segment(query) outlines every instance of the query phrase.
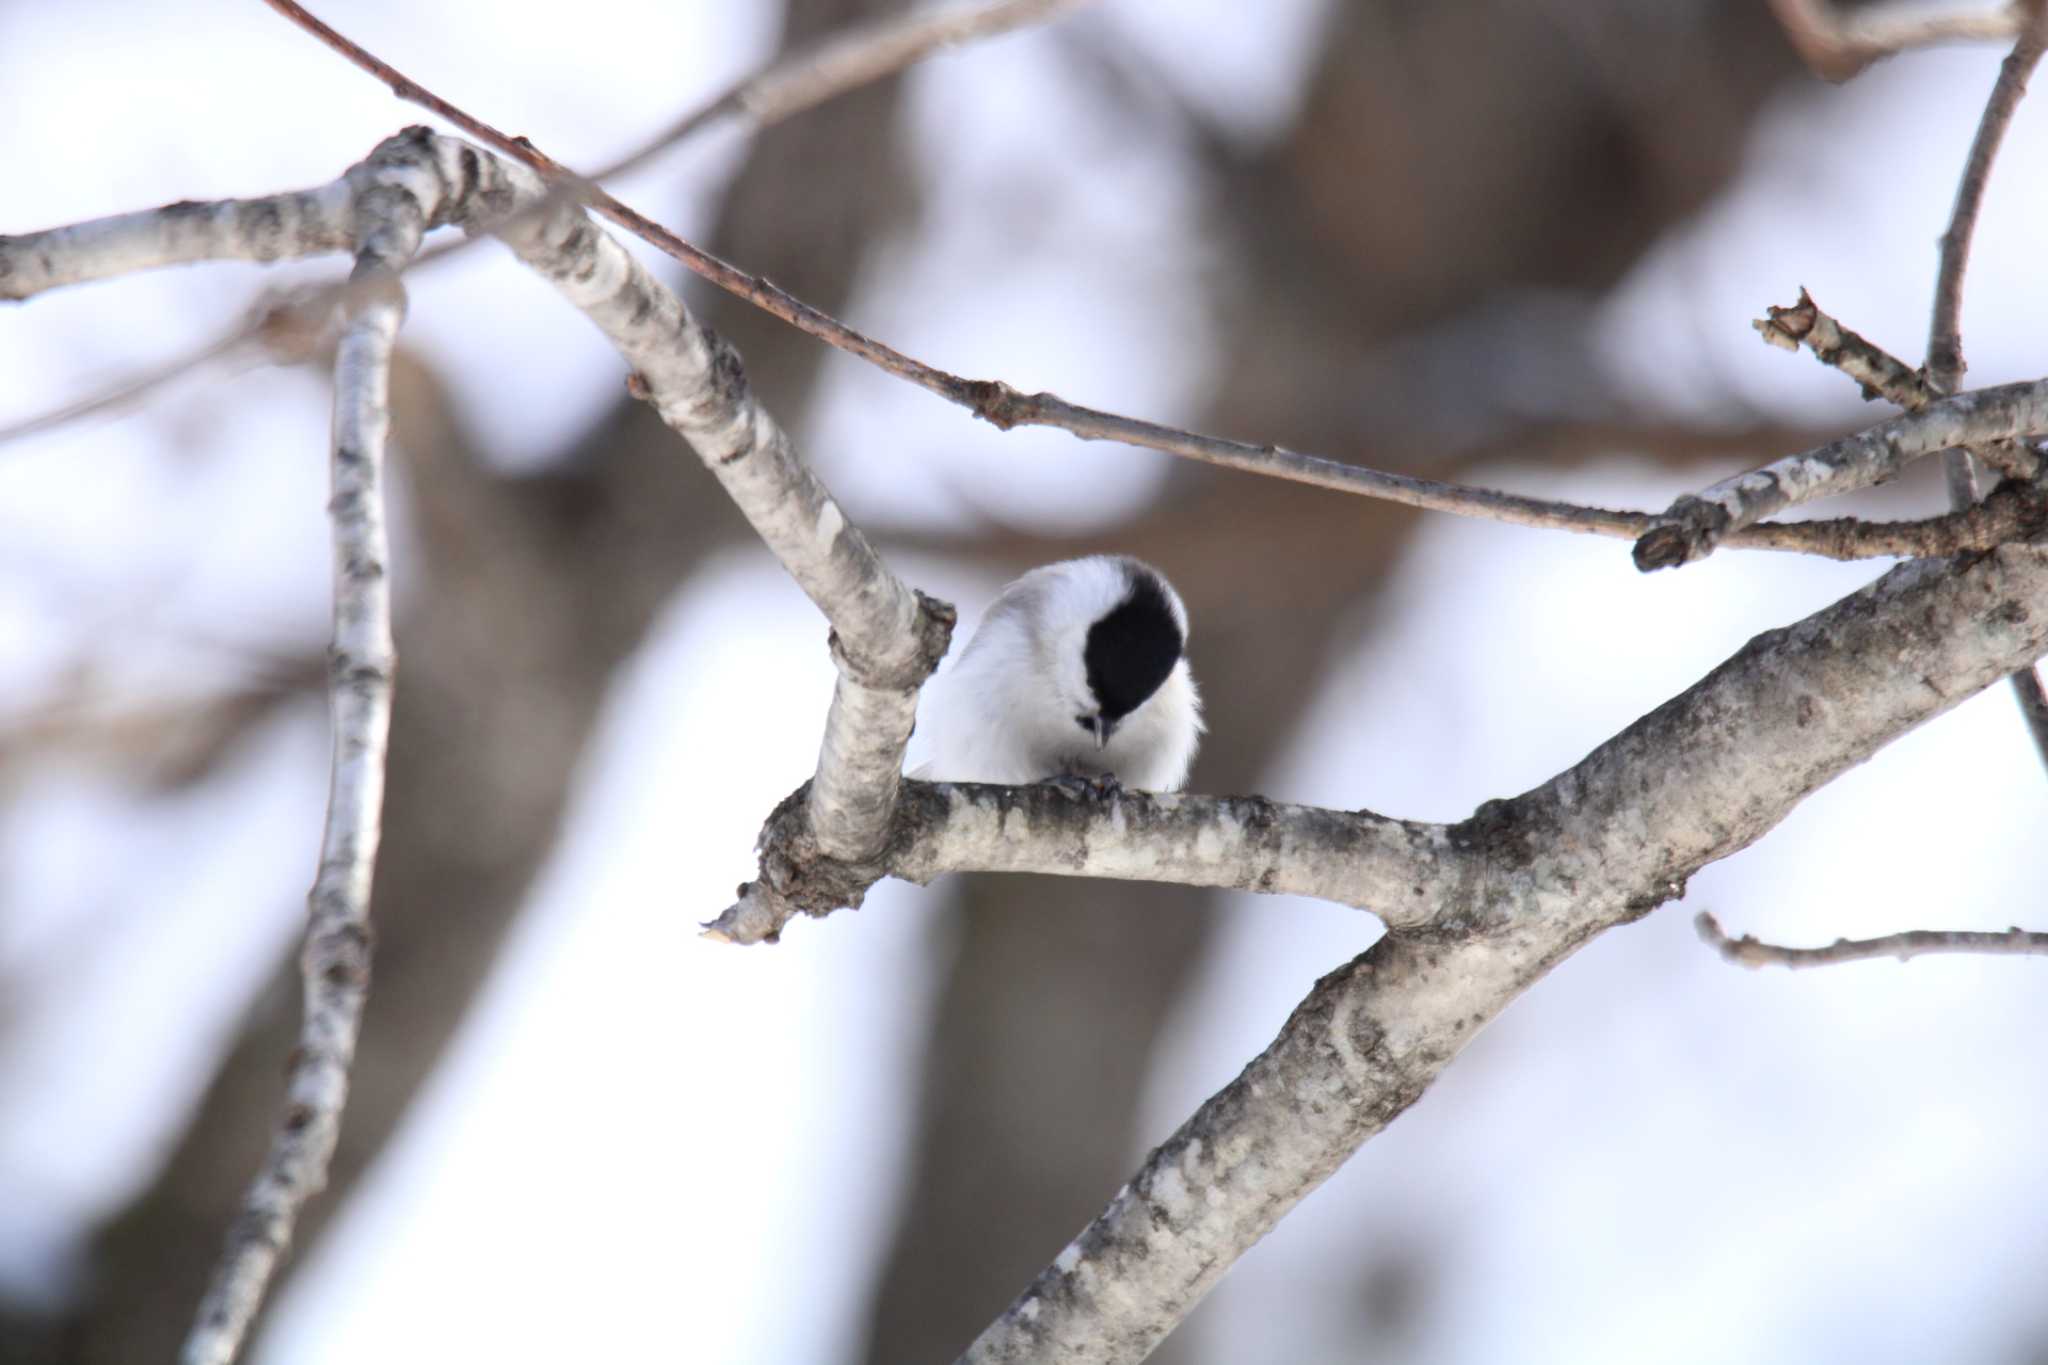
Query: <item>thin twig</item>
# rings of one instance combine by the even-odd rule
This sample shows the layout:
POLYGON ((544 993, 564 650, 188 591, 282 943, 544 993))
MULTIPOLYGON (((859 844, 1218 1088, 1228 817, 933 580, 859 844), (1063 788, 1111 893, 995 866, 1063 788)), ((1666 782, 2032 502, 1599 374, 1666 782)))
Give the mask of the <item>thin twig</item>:
POLYGON ((1790 351, 1804 345, 1823 363, 1842 372, 1860 384, 1865 399, 1883 397, 1906 411, 1917 411, 1934 397, 1919 372, 1849 328, 1818 307, 1808 291, 1802 287, 1796 304, 1789 307, 1767 306, 1767 316, 1751 323, 1766 342, 1790 351))
POLYGON ((134 373, 89 396, 0 428, 0 444, 33 436, 100 413, 113 413, 147 398, 160 389, 208 365, 256 345, 268 352, 268 359, 277 363, 295 363, 305 360, 332 334, 324 319, 339 290, 301 290, 279 297, 267 291, 240 321, 214 339, 134 373))
POLYGON ((999 381, 970 380, 922 362, 859 332, 766 281, 699 249, 542 153, 528 139, 510 137, 430 91, 309 13, 293 0, 265 0, 273 8, 391 88, 396 95, 433 112, 544 176, 551 184, 569 186, 575 198, 673 258, 699 276, 811 335, 964 408, 1004 430, 1031 424, 1063 428, 1085 439, 1109 439, 1220 465, 1414 506, 1514 523, 1634 538, 1647 525, 1638 516, 1404 477, 1287 450, 1203 436, 1070 403, 1050 393, 1024 394, 999 381))
MULTIPOLYGON (((2037 3, 2035 17, 2023 28, 2012 51, 2005 57, 1974 136, 1958 186, 1949 224, 1942 236, 1925 371, 1927 385, 1938 394, 1954 393, 1966 368, 1960 332, 1963 287, 1974 232, 1995 157, 2044 49, 2042 10, 2037 3)), ((1961 508, 1980 495, 1969 451, 1954 450, 1947 457, 1946 471, 1952 504, 1961 508)))
MULTIPOLYGON (((527 212, 544 215, 568 201, 585 207, 592 201, 577 186, 606 182, 638 170, 675 146, 723 122, 738 121, 748 132, 759 132, 906 69, 945 48, 992 37, 1050 20, 1093 0, 998 0, 919 10, 881 17, 826 37, 809 48, 779 58, 693 108, 627 154, 582 177, 556 185, 553 194, 527 212)), ((432 266, 484 239, 472 238, 447 243, 426 253, 412 268, 432 266)))
POLYGON ((383 491, 390 363, 405 305, 398 270, 417 248, 429 215, 397 211, 398 195, 359 200, 361 235, 349 312, 336 357, 331 519, 333 524, 335 599, 330 665, 332 768, 319 871, 308 900, 309 924, 302 956, 304 1019, 287 1077, 287 1104, 264 1162, 247 1192, 181 1355, 184 1365, 224 1365, 235 1358, 260 1308, 266 1288, 288 1247, 300 1207, 324 1186, 338 1134, 369 981, 372 938, 369 904, 379 841, 395 666, 383 491))
POLYGON ((1416 507, 1529 526, 1639 539, 1665 519, 1521 496, 1386 473, 1270 445, 1256 445, 1207 436, 1072 403, 1051 393, 1024 394, 1000 381, 970 380, 917 360, 863 334, 762 279, 704 252, 543 154, 526 139, 510 137, 441 98, 311 15, 293 0, 265 0, 273 8, 388 85, 398 96, 427 108, 538 172, 553 185, 567 184, 596 211, 673 257, 693 272, 813 336, 965 408, 1001 429, 1041 425, 1063 429, 1083 438, 1111 440, 1231 468, 1416 507))
MULTIPOLYGON (((590 178, 602 182, 641 168, 678 144, 722 122, 737 121, 750 131, 759 131, 905 69, 947 47, 996 36, 1051 19, 1091 0, 997 0, 913 11, 857 25, 759 69, 698 106, 624 156, 593 173, 590 178)), ((206 345, 144 369, 86 398, 0 428, 0 445, 140 401, 167 384, 264 336, 274 322, 275 304, 259 301, 252 317, 206 345)), ((489 238, 480 236, 447 241, 407 263, 408 274, 431 268, 489 238)), ((324 311, 338 302, 339 289, 326 289, 304 300, 324 311)), ((530 212, 545 212, 554 206, 546 202, 530 212)))
MULTIPOLYGON (((183 204, 0 239, 0 290, 23 296, 128 270, 207 259, 271 260, 315 254, 344 239, 353 192, 348 177, 327 186, 255 199, 183 204)), ((1117 440, 1246 472, 1446 512, 1501 522, 1634 539, 1662 524, 1664 517, 1643 512, 1607 509, 1385 473, 1315 455, 1222 439, 1065 403, 1051 394, 1023 395, 999 383, 976 383, 991 396, 990 412, 1006 425, 1030 422, 1056 426, 1087 438, 1117 440)), ((1716 543, 1848 559, 1945 554, 2030 538, 2038 520, 2031 493, 2013 489, 1985 508, 1918 521, 1874 523, 1851 519, 1753 525, 1722 535, 1716 543)), ((1919 415, 1921 425, 1949 421, 1992 435, 1998 421, 2012 422, 2032 388, 2023 385, 1957 396, 1940 412, 1919 415)), ((309 293, 302 306, 272 311, 274 344, 296 357, 321 334, 315 324, 327 299, 347 294, 345 287, 309 293)), ((513 191, 518 207, 508 216, 465 202, 461 221, 470 228, 518 238, 539 223, 532 206, 551 202, 545 188, 531 195, 513 191)), ((1885 445, 1895 434, 1888 425, 1845 440, 1851 446, 1885 445)), ((452 141, 445 150, 453 175, 476 175, 459 164, 476 152, 452 141)), ((1836 442, 1793 461, 1826 455, 1846 442, 1836 442)), ((556 213, 572 207, 558 200, 556 213)))
POLYGON ((1730 962, 1754 969, 1770 965, 1806 968, 1887 957, 1902 961, 1928 954, 2048 955, 2048 933, 2011 928, 2007 931, 1913 930, 1864 940, 1839 939, 1825 947, 1801 948, 1764 943, 1751 935, 1729 938, 1710 913, 1702 912, 1694 918, 1700 938, 1730 962))
MULTIPOLYGON (((1918 411, 1942 395, 1931 387, 1924 373, 1909 366, 1879 346, 1846 327, 1816 304, 1803 287, 1797 303, 1790 307, 1768 306, 1766 317, 1751 323, 1766 342, 1785 349, 1808 348, 1818 360, 1856 381, 1867 401, 1881 397, 1908 412, 1918 411)), ((2024 442, 1998 441, 1982 444, 1976 453, 2012 478, 2031 479, 2041 470, 2041 457, 2024 442)))
POLYGON ((2048 379, 1980 389, 1940 399, 1922 408, 1821 446, 1780 459, 1677 499, 1636 542, 1633 559, 1643 571, 1673 567, 1702 558, 1740 531, 1788 507, 1864 488, 1891 478, 1915 460, 1952 447, 2033 436, 2048 430, 2048 379))
POLYGON ((978 0, 974 3, 928 8, 878 18, 830 36, 804 50, 782 57, 682 116, 638 150, 590 176, 594 180, 609 180, 637 169, 678 143, 727 119, 743 119, 749 128, 758 131, 904 70, 944 48, 999 35, 1053 19, 1092 0, 978 0))
MULTIPOLYGON (((2003 62, 1975 134, 1957 190, 1948 227, 1943 234, 1928 346, 1927 383, 1939 393, 1953 392, 1966 370, 1960 330, 1964 280, 1974 231, 1997 152, 2048 41, 2048 5, 2032 0, 2030 18, 2003 62)), ((2014 674, 2011 683, 2031 738, 2044 764, 2048 764, 2048 696, 2034 666, 2014 674)), ((1949 451, 1945 468, 1951 505, 1963 509, 1978 502, 1981 493, 1970 447, 1949 451)))

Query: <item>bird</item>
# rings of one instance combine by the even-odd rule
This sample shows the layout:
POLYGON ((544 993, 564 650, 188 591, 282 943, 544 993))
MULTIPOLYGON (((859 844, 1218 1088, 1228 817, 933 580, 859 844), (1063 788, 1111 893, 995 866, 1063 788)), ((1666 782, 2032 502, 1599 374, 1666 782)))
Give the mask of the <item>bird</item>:
POLYGON ((1098 555, 1039 566, 1013 581, 996 597, 964 651, 926 686, 919 702, 916 742, 925 759, 909 775, 934 781, 1024 784, 1046 781, 1078 783, 1101 796, 1122 787, 1166 793, 1183 787, 1203 730, 1199 694, 1187 661, 1188 615, 1179 596, 1158 569, 1127 555, 1098 555))

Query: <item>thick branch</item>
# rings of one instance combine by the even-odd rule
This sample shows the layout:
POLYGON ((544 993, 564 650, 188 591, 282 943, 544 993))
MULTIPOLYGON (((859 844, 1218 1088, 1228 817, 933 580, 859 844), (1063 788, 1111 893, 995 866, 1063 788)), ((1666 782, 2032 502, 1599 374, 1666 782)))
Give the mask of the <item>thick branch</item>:
POLYGON ((432 211, 401 183, 381 182, 360 194, 354 214, 359 242, 351 307, 336 359, 331 515, 334 537, 335 606, 329 667, 333 761, 319 872, 309 898, 309 926, 302 958, 304 1020, 287 1078, 287 1106, 261 1170, 250 1187, 181 1354, 185 1365, 217 1365, 234 1359, 289 1242, 301 1205, 324 1187, 337 1138, 369 981, 372 936, 369 907, 381 822, 395 661, 381 472, 390 422, 388 399, 391 357, 405 306, 398 271, 417 249, 432 211))
POLYGON ((686 438, 777 557, 831 622, 840 677, 811 797, 811 816, 826 847, 849 859, 871 855, 884 836, 914 715, 916 690, 946 651, 954 618, 951 608, 914 592, 891 573, 800 458, 786 434, 754 399, 734 350, 690 315, 680 300, 572 204, 553 204, 545 182, 524 168, 417 127, 392 137, 336 186, 256 201, 248 212, 236 204, 174 206, 157 216, 184 225, 176 234, 149 230, 149 213, 0 241, 0 282, 10 260, 38 263, 40 287, 96 276, 92 259, 78 256, 107 229, 141 244, 121 256, 129 266, 217 257, 269 258, 280 250, 276 236, 248 231, 250 221, 289 219, 303 228, 294 240, 314 250, 349 216, 346 205, 376 177, 403 177, 432 209, 429 225, 452 221, 475 231, 495 231, 610 338, 633 370, 630 387, 686 438))
POLYGON ((1596 935, 1678 894, 1693 871, 1756 840, 1808 794, 1881 746, 2048 650, 2048 554, 2028 547, 1945 561, 1915 561, 1791 628, 1761 635, 1697 685, 1642 719, 1552 782, 1512 801, 1493 803, 1450 832, 1451 844, 1483 860, 1483 875, 1440 885, 1433 926, 1393 930, 1363 956, 1320 982, 1268 1049, 1150 1156, 1126 1188, 967 1351, 967 1362, 1132 1362, 1143 1358, 1244 1252, 1363 1143, 1415 1101, 1476 1032, 1554 964, 1596 935))
POLYGON ((2048 955, 2048 933, 2011 928, 2006 931, 1914 930, 1863 940, 1838 939, 1830 946, 1798 948, 1765 943, 1750 935, 1730 939, 1712 915, 1702 911, 1694 920, 1700 938, 1730 962, 1754 969, 1769 965, 1803 968, 1888 957, 1904 962, 1920 955, 1955 953, 1990 955, 2048 955))
POLYGON ((887 843, 879 856, 861 864, 833 859, 819 848, 799 817, 805 793, 792 794, 771 816, 761 836, 762 878, 741 888, 740 899, 704 929, 707 937, 733 943, 773 942, 791 918, 859 905, 867 889, 886 875, 923 884, 944 873, 965 871, 1036 872, 1316 896, 1370 911, 1390 925, 1417 925, 1431 917, 1444 886, 1477 873, 1477 864, 1450 844, 1443 826, 1268 801, 1260 797, 1224 798, 1127 792, 1107 800, 1077 799, 1056 786, 905 783, 887 843))

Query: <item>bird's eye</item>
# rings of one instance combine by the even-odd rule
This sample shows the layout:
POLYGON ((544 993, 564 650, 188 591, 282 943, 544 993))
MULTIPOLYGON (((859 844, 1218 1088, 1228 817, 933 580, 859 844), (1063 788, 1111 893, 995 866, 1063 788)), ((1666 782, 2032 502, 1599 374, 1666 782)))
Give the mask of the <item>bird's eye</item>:
POLYGON ((1095 717, 1085 714, 1075 716, 1076 723, 1085 733, 1094 734, 1096 727, 1095 717))

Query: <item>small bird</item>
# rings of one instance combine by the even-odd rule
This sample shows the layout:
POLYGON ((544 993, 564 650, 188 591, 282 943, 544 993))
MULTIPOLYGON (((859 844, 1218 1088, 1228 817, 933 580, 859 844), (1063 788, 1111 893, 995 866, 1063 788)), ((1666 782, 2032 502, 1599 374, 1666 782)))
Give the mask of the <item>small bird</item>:
POLYGON ((1100 791, 1122 785, 1153 791, 1175 791, 1184 784, 1202 732, 1199 697, 1185 655, 1189 619, 1179 596, 1155 568, 1128 556, 1095 556, 1045 565, 1026 573, 1003 589, 952 666, 928 682, 920 701, 916 740, 927 758, 911 775, 932 780, 1015 784, 1077 779, 1100 791))

